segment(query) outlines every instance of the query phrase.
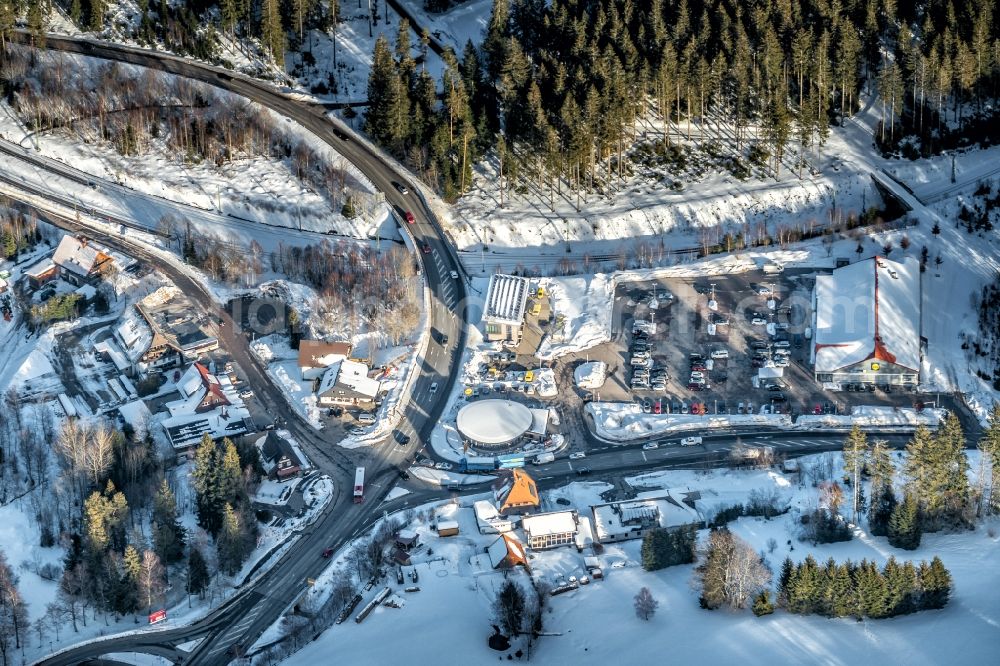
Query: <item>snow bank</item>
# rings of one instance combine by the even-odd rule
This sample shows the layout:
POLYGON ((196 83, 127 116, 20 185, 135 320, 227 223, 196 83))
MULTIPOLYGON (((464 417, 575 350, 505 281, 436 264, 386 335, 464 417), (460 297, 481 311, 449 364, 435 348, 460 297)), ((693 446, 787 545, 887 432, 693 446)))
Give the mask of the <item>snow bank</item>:
POLYGON ((544 278, 540 282, 548 294, 553 324, 552 331, 541 343, 538 355, 542 359, 551 360, 565 354, 581 351, 610 340, 611 336, 612 303, 614 292, 614 281, 608 273, 558 278, 544 278), (561 327, 556 326, 561 322, 561 327))
POLYGON ((781 414, 705 415, 681 414, 644 414, 639 404, 631 403, 590 402, 585 406, 586 412, 592 419, 596 436, 607 441, 624 441, 696 430, 714 429, 744 426, 791 427, 791 417, 781 414))
POLYGON ((849 429, 856 425, 863 428, 896 427, 911 430, 920 425, 936 428, 948 412, 943 409, 925 409, 919 412, 912 408, 895 408, 888 406, 854 406, 850 415, 800 415, 795 422, 794 429, 825 429, 836 428, 849 429))
POLYGON ((412 466, 409 471, 412 476, 425 482, 441 486, 452 485, 472 485, 481 484, 494 481, 497 477, 489 475, 472 475, 456 473, 451 471, 445 471, 427 467, 419 466, 412 466))
POLYGON ((574 373, 574 379, 577 386, 582 389, 596 389, 601 387, 605 382, 607 374, 607 364, 602 361, 594 361, 592 362, 587 362, 577 367, 574 373))

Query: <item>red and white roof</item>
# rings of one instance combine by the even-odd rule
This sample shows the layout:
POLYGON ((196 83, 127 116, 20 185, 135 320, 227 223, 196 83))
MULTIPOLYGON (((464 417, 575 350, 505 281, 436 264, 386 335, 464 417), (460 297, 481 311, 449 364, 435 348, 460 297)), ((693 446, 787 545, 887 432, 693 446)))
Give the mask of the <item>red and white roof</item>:
POLYGON ((891 363, 916 371, 919 367, 920 279, 918 261, 912 257, 899 262, 877 257, 834 270, 831 275, 821 275, 816 277, 816 327, 814 338, 815 372, 832 372, 869 360, 891 363))

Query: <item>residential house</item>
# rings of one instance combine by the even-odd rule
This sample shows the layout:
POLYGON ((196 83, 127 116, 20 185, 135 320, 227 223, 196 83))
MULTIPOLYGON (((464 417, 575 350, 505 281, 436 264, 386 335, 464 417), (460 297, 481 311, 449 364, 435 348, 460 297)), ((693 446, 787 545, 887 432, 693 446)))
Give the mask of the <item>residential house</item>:
POLYGON ((318 392, 318 404, 323 407, 328 407, 334 405, 370 405, 374 403, 379 393, 380 387, 380 381, 368 377, 368 368, 365 364, 355 361, 345 359, 335 363, 328 368, 322 378, 318 392))
POLYGON ((27 277, 29 285, 34 289, 36 289, 58 277, 58 269, 51 257, 46 257, 33 265, 24 271, 24 275, 27 277))
POLYGON ((290 442, 272 430, 267 433, 260 448, 262 461, 270 477, 282 481, 299 475, 304 466, 297 452, 290 442))
POLYGON ((534 550, 539 550, 574 544, 578 528, 578 513, 574 510, 543 513, 522 517, 521 526, 527 538, 528 546, 534 550))
POLYGON ((96 285, 111 268, 115 261, 110 249, 83 237, 76 237, 68 235, 62 238, 52 258, 53 263, 58 267, 59 276, 64 280, 76 286, 81 286, 85 284, 96 285))
POLYGON ((601 543, 607 543, 641 538, 653 528, 678 529, 689 526, 703 527, 704 521, 694 505, 698 493, 685 493, 683 497, 678 494, 667 492, 643 498, 596 505, 591 507, 596 535, 596 540, 601 543))
POLYGON ((500 480, 494 490, 495 499, 500 506, 499 512, 501 516, 532 513, 538 510, 540 506, 540 498, 538 494, 536 483, 526 471, 514 468, 511 472, 511 477, 500 480))
POLYGON ((254 429, 250 414, 227 375, 212 375, 205 366, 199 363, 193 363, 176 383, 181 398, 165 405, 169 415, 162 424, 173 447, 178 451, 195 447, 206 433, 215 439, 239 435, 254 429))
POLYGON ((519 565, 530 569, 526 552, 523 545, 514 534, 505 534, 500 535, 492 544, 488 546, 486 551, 493 569, 507 569, 519 565))

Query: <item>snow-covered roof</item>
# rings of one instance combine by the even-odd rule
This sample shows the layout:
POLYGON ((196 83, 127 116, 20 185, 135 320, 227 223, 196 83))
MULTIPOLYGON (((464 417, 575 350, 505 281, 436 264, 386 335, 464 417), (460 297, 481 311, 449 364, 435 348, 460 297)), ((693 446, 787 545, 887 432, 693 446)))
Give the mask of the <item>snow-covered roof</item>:
POLYGON ((86 276, 106 263, 113 261, 110 250, 87 239, 82 239, 67 235, 62 238, 53 256, 53 262, 60 267, 77 275, 86 276))
POLYGON ((877 257, 834 270, 831 275, 821 275, 816 277, 816 328, 814 338, 816 372, 831 372, 869 360, 891 363, 916 371, 919 367, 919 330, 920 306, 919 262, 911 257, 901 262, 877 257))
POLYGON ((373 399, 377 396, 381 385, 379 381, 368 377, 368 368, 365 364, 347 359, 344 359, 331 365, 323 376, 319 390, 320 395, 324 394, 336 386, 340 386, 350 390, 358 396, 373 399))
POLYGON ((123 346, 126 352, 133 361, 137 360, 148 349, 153 337, 152 329, 148 325, 137 313, 135 309, 130 309, 126 314, 125 318, 115 329, 116 336, 123 346))
POLYGON ((176 383, 178 390, 183 397, 187 398, 200 391, 203 387, 203 383, 201 374, 195 364, 191 364, 182 376, 176 383))
POLYGON ((474 509, 477 519, 481 521, 488 521, 499 517, 499 513, 496 507, 490 502, 486 500, 474 501, 474 509))
POLYGON ((56 266, 51 257, 46 257, 33 265, 24 271, 24 274, 30 278, 36 278, 56 269, 56 266))
POLYGON ((602 361, 593 361, 591 362, 586 362, 577 367, 574 372, 574 379, 577 386, 584 389, 593 389, 600 388, 605 382, 607 371, 607 364, 602 361))
POLYGON ((476 442, 487 444, 501 444, 509 442, 523 435, 533 424, 532 411, 523 405, 509 400, 490 399, 473 402, 463 407, 458 413, 456 421, 458 430, 466 437, 476 442))
POLYGON ((137 439, 142 440, 146 435, 148 426, 152 416, 144 401, 141 399, 119 405, 117 409, 125 423, 129 425, 133 430, 137 439))
POLYGON ((667 491, 639 499, 596 505, 592 507, 596 532, 599 541, 625 536, 638 537, 640 533, 652 527, 670 528, 703 522, 698 512, 667 491))
POLYGON ((523 545, 514 535, 508 534, 503 534, 487 547, 487 553, 491 564, 494 569, 498 567, 506 561, 510 566, 518 563, 527 564, 527 556, 523 545))
POLYGON ((127 371, 131 366, 117 343, 112 337, 107 340, 95 343, 94 348, 96 352, 107 354, 108 356, 119 371, 127 371))
POLYGON ((569 533, 575 533, 577 529, 577 515, 575 511, 559 511, 526 516, 522 518, 521 527, 530 538, 569 533))
POLYGON ((784 369, 780 367, 766 365, 758 369, 758 375, 760 379, 779 378, 783 377, 784 369))
POLYGON ((529 282, 527 278, 496 273, 491 276, 486 299, 483 318, 487 322, 519 325, 523 322, 526 304, 529 292, 529 282))

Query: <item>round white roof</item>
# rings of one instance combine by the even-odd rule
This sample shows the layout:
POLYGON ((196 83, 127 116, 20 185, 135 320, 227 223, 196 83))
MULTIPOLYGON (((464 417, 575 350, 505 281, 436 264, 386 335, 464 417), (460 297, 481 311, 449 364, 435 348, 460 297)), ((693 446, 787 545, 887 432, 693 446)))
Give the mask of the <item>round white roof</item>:
POLYGON ((457 428, 467 438, 483 444, 504 444, 522 436, 532 425, 532 415, 530 410, 522 404, 506 400, 491 399, 473 402, 463 407, 457 414, 457 428))

